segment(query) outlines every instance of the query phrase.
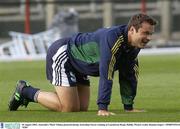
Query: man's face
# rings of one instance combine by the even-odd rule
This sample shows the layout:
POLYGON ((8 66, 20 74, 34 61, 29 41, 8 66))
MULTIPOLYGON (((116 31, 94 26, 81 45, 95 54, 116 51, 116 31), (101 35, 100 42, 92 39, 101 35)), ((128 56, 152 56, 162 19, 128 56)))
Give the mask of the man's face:
POLYGON ((153 32, 154 32, 154 25, 150 25, 149 23, 145 22, 143 22, 142 25, 138 30, 137 32, 133 26, 132 26, 129 31, 131 37, 130 44, 132 46, 139 48, 144 48, 149 41, 151 40, 153 32))

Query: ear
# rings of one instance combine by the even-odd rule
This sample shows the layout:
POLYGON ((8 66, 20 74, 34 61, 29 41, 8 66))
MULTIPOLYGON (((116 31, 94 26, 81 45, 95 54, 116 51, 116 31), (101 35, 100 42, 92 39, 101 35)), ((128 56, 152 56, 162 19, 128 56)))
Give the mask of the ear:
POLYGON ((135 29, 132 25, 129 30, 131 34, 133 34, 135 29))

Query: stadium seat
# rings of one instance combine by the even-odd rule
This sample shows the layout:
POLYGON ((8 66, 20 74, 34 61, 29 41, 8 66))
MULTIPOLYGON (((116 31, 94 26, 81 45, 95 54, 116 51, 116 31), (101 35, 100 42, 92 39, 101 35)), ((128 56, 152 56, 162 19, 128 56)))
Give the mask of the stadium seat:
POLYGON ((49 30, 35 34, 28 34, 17 32, 13 32, 12 30, 9 34, 13 40, 6 43, 1 44, 0 47, 0 60, 10 60, 23 59, 21 60, 41 58, 44 59, 48 48, 54 41, 60 38, 60 32, 56 29, 52 29, 50 30, 49 30))

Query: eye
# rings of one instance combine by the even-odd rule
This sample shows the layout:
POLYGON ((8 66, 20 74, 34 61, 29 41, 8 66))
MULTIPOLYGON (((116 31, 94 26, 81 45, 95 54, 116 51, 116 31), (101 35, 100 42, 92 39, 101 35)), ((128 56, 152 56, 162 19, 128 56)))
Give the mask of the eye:
POLYGON ((152 35, 152 33, 147 31, 148 32, 143 32, 143 34, 149 36, 147 35, 152 35))

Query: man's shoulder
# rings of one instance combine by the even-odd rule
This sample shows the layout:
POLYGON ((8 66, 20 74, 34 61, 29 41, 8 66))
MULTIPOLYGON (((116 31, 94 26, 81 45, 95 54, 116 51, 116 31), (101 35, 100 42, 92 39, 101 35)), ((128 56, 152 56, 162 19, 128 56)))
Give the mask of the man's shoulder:
POLYGON ((115 35, 119 37, 119 36, 123 35, 121 36, 126 35, 126 31, 127 25, 120 25, 118 26, 113 26, 109 28, 107 28, 107 30, 105 32, 106 35, 109 36, 115 36, 115 35))

